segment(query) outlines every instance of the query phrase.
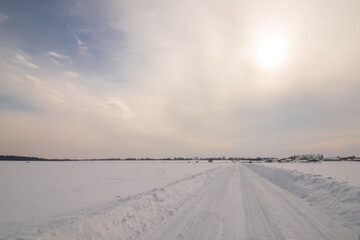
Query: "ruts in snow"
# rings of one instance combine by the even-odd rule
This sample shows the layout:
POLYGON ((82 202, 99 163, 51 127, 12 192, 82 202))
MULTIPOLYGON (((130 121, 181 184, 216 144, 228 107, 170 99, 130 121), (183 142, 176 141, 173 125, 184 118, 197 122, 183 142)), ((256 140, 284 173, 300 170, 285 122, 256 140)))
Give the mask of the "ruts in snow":
POLYGON ((358 239, 356 233, 329 218, 301 199, 278 187, 246 167, 240 164, 234 164, 204 192, 196 199, 189 203, 181 209, 164 225, 156 229, 145 238, 147 240, 164 239, 242 239, 246 240, 265 239, 302 239, 306 240, 331 239, 358 239))

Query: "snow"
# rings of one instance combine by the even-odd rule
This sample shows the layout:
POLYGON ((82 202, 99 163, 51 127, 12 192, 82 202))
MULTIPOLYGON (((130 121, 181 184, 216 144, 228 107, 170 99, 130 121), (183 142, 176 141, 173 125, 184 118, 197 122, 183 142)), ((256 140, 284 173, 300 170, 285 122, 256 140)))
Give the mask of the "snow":
MULTIPOLYGON (((310 205, 315 206, 323 213, 353 230, 360 236, 360 187, 353 186, 345 182, 337 182, 331 177, 324 178, 320 175, 307 174, 294 170, 288 170, 273 164, 264 165, 260 164, 247 164, 246 166, 258 174, 276 185, 301 198, 308 202, 310 205)), ((333 165, 322 165, 325 170, 327 166, 331 166, 333 165)), ((343 169, 341 165, 338 165, 340 171, 343 169)), ((302 169, 301 164, 299 165, 294 165, 302 169)))
POLYGON ((10 227, 14 231, 20 225, 26 224, 40 218, 53 218, 53 216, 72 212, 117 199, 121 199, 148 191, 158 187, 164 186, 174 181, 215 168, 225 163, 208 164, 205 160, 198 163, 184 161, 180 162, 146 161, 98 161, 80 162, 72 161, 70 162, 0 162, 0 213, 0 240, 3 232, 9 232, 10 227))
POLYGON ((119 199, 119 201, 104 207, 100 211, 93 215, 70 225, 64 226, 54 231, 41 235, 38 239, 109 239, 139 239, 144 236, 147 232, 157 227, 168 219, 172 217, 179 208, 188 202, 197 197, 197 193, 200 192, 210 184, 214 178, 218 177, 225 170, 222 168, 216 168, 208 171, 181 179, 161 188, 156 188, 151 191, 146 192, 130 197, 123 199, 119 199))
POLYGON ((226 162, 193 162, 133 161, 127 162, 113 161, 109 162, 0 162, 0 189, 2 193, 0 199, 0 239, 144 239, 148 240, 163 239, 348 239, 357 239, 360 235, 360 192, 358 187, 343 182, 297 171, 279 168, 271 164, 245 164, 226 162))
POLYGON ((144 239, 148 240, 163 239, 257 239, 334 239, 357 239, 356 230, 347 228, 323 214, 316 208, 311 206, 301 199, 273 184, 251 170, 239 164, 231 164, 222 176, 218 177, 205 191, 187 205, 175 212, 174 216, 162 226, 147 235, 144 239))
POLYGON ((339 161, 335 162, 329 162, 323 161, 320 163, 264 163, 265 165, 269 165, 275 167, 291 170, 295 170, 300 172, 305 173, 316 175, 320 175, 325 178, 330 177, 339 182, 346 182, 354 186, 360 187, 360 162, 339 161))

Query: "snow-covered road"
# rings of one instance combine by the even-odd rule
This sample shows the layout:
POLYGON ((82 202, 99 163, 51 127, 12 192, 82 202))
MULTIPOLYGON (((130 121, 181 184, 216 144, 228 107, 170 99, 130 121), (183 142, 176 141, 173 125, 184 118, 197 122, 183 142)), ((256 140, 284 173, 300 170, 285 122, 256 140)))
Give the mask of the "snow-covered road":
POLYGON ((149 240, 160 239, 244 239, 248 240, 255 239, 344 239, 357 239, 356 234, 322 214, 316 209, 288 192, 281 189, 244 166, 239 164, 234 164, 195 200, 190 202, 179 211, 167 223, 151 232, 145 239, 149 240))
MULTIPOLYGON (((19 177, 38 182, 43 179, 49 179, 51 184, 38 185, 29 183, 29 189, 12 190, 14 194, 3 195, 0 199, 5 203, 0 210, 3 214, 0 223, 0 239, 36 239, 40 240, 79 239, 143 239, 147 240, 190 239, 239 239, 247 240, 280 239, 313 240, 324 239, 360 239, 360 188, 329 178, 323 178, 319 175, 306 174, 292 170, 288 170, 261 164, 244 164, 225 161, 216 163, 195 163, 179 162, 171 164, 160 162, 110 162, 45 164, 33 163, 34 167, 17 163, 4 165, 3 173, 10 173, 6 166, 16 166, 17 171, 26 167, 18 174, 4 174, 3 178, 15 180, 19 177), (30 201, 28 207, 16 208, 21 196, 26 199, 45 190, 70 188, 85 189, 89 181, 97 183, 111 183, 120 176, 124 179, 120 183, 107 185, 103 192, 90 186, 89 191, 70 191, 71 195, 57 194, 48 198, 38 198, 45 204, 50 200, 54 201, 57 214, 48 216, 49 212, 40 212, 30 220, 6 222, 7 218, 16 220, 11 214, 26 217, 22 210, 35 205, 30 201), (81 208, 74 208, 89 197, 93 197, 92 202, 81 208), (74 205, 58 205, 69 198, 73 201, 83 200, 74 205), (54 179, 48 177, 50 173, 54 176, 55 166, 58 170, 54 179), (47 177, 37 174, 40 167, 47 177), (108 193, 96 198, 96 193, 108 193), (73 170, 74 174, 67 173, 69 168, 73 170), (6 206, 14 206, 7 210, 6 206), (66 207, 66 211, 59 211, 66 207)), ((4 184, 2 188, 10 188, 4 184)))

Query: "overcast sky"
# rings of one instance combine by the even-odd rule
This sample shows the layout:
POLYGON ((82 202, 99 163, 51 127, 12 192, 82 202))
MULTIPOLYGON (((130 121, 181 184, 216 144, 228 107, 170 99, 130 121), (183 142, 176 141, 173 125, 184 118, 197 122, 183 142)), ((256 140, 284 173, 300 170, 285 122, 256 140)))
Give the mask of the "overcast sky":
POLYGON ((183 0, 130 0, 81 1, 61 0, 1 0, 0 5, 0 154, 9 155, 13 154, 54 158, 158 157, 259 156, 286 156, 305 153, 322 153, 327 156, 348 155, 360 155, 360 0, 256 0, 252 1, 230 0, 183 0), (260 56, 264 45, 265 57, 260 56))

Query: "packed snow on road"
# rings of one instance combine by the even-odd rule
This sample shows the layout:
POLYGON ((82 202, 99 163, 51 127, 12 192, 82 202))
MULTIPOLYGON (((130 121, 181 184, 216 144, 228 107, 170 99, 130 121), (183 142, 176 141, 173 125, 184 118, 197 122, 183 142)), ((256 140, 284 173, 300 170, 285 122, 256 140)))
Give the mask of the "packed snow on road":
POLYGON ((211 163, 203 161, 71 161, 67 162, 0 162, 0 239, 143 239, 147 240, 164 239, 242 239, 246 240, 265 239, 360 239, 360 194, 359 177, 360 164, 338 163, 336 172, 333 164, 316 163, 285 165, 269 163, 243 163, 227 161, 215 161, 211 163))

